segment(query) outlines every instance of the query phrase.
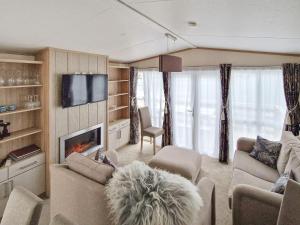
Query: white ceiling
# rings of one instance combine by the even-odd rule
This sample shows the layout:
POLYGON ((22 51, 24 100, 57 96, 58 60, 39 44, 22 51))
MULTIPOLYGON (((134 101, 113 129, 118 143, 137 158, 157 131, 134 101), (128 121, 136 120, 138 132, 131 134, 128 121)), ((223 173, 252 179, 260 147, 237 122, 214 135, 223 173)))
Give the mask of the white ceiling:
POLYGON ((140 14, 114 0, 0 0, 0 51, 32 52, 44 47, 53 47, 104 54, 109 55, 113 60, 132 61, 170 51, 194 47, 223 48, 300 54, 300 0, 122 0, 127 4, 142 14, 140 14), (166 40, 164 33, 170 32, 177 36, 178 40, 174 43, 166 40), (189 27, 187 21, 194 21, 198 23, 197 27, 189 27), (140 15, 145 14, 148 19, 140 15))

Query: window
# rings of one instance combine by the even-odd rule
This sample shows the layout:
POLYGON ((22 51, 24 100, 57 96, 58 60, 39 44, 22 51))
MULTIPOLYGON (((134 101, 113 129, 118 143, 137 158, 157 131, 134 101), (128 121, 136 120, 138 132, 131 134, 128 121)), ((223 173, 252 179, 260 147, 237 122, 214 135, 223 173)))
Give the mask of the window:
POLYGON ((147 106, 149 107, 149 109, 152 121, 152 125, 158 127, 162 127, 163 121, 164 99, 162 74, 156 70, 148 69, 142 69, 138 70, 137 93, 137 101, 138 107, 147 106))
MULTIPOLYGON (((274 68, 260 68, 256 69, 250 68, 232 68, 231 85, 231 100, 232 120, 231 124, 233 133, 232 138, 233 144, 232 149, 235 149, 236 142, 239 137, 245 137, 256 138, 257 135, 260 135, 271 140, 279 140, 283 127, 286 108, 284 96, 282 70, 274 68)), ((233 150, 231 151, 231 158, 233 155, 233 150)))

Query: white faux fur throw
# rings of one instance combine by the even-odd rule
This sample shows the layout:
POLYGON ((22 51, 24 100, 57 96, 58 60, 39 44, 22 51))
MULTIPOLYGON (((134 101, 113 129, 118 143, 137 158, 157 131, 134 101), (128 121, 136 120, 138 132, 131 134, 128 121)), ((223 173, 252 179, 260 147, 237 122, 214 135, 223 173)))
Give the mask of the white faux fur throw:
POLYGON ((173 174, 157 169, 153 169, 141 162, 136 161, 128 165, 117 170, 106 186, 106 194, 108 198, 108 202, 115 225, 192 225, 195 218, 203 203, 198 191, 197 187, 188 180, 178 175, 173 174))

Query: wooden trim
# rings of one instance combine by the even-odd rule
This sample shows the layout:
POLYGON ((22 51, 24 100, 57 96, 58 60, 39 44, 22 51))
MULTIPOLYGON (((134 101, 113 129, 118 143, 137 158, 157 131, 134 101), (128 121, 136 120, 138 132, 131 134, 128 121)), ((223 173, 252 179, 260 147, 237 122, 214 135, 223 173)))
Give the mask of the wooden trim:
POLYGON ((109 62, 109 68, 116 68, 125 69, 129 69, 130 67, 128 64, 116 62, 109 62))

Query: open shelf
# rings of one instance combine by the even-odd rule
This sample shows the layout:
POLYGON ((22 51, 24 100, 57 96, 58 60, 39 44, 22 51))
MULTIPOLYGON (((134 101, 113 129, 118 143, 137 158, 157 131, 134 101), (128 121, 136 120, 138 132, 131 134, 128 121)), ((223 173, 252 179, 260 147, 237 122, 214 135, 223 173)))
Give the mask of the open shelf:
POLYGON ((14 111, 9 111, 1 113, 0 112, 0 116, 5 116, 15 114, 27 112, 39 110, 42 108, 40 107, 35 107, 37 108, 28 109, 22 108, 24 109, 18 109, 14 111))
POLYGON ((2 62, 5 63, 13 63, 28 64, 36 64, 40 65, 44 63, 42 61, 28 60, 12 59, 0 59, 1 64, 2 62))
POLYGON ((32 88, 37 87, 41 87, 44 85, 39 84, 41 85, 23 85, 9 86, 0 86, 0 89, 9 89, 24 88, 32 88))
POLYGON ((128 106, 118 106, 118 107, 110 109, 109 108, 109 112, 117 111, 123 109, 128 108, 128 106))
POLYGON ((18 139, 35 134, 43 132, 42 131, 42 130, 38 128, 30 128, 26 129, 17 131, 11 133, 9 137, 5 137, 4 139, 0 140, 0 144, 11 141, 18 139))
POLYGON ((125 93, 121 93, 113 94, 109 95, 109 97, 114 97, 128 95, 128 93, 126 92, 125 93))
POLYGON ((109 122, 109 126, 114 126, 116 124, 122 123, 126 121, 129 121, 131 119, 127 118, 122 118, 112 121, 109 122))
POLYGON ((107 82, 112 83, 124 82, 128 82, 130 80, 110 80, 107 82))

